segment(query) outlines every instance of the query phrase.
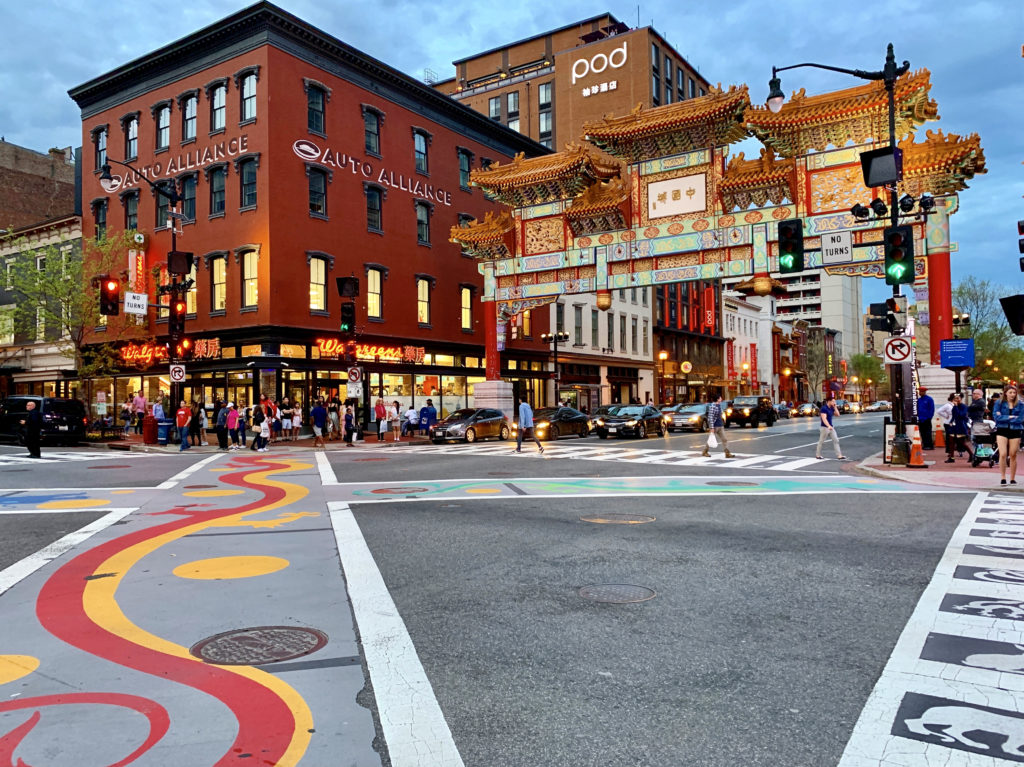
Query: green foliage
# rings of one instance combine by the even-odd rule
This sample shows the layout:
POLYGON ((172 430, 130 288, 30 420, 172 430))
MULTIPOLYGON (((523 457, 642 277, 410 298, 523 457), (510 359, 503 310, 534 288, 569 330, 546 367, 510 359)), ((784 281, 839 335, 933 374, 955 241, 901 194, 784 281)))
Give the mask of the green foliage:
POLYGON ((1001 384, 1005 378, 1016 381, 1024 365, 1024 350, 1021 339, 1010 330, 997 297, 1007 291, 1005 287, 971 275, 960 281, 953 290, 952 301, 957 312, 970 314, 970 324, 956 329, 957 338, 974 338, 976 366, 967 372, 968 379, 980 379, 994 385, 1001 384))
POLYGON ((885 381, 886 375, 885 369, 880 359, 872 355, 864 354, 855 354, 848 360, 848 369, 852 375, 857 376, 862 386, 865 386, 868 379, 872 380, 873 386, 885 381))

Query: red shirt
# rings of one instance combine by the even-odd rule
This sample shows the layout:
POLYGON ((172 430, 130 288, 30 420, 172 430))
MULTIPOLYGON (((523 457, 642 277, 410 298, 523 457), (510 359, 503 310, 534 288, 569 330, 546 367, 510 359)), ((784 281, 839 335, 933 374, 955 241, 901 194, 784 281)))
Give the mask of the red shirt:
POLYGON ((190 409, 183 407, 176 412, 176 425, 180 428, 188 425, 191 414, 190 409))

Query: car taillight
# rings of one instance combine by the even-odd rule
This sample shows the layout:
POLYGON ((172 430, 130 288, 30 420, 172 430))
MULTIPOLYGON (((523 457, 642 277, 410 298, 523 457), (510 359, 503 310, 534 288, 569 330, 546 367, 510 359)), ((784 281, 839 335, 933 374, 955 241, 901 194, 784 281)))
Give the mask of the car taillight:
POLYGON ((84 417, 82 419, 83 424, 87 425, 88 423, 88 418, 84 417))

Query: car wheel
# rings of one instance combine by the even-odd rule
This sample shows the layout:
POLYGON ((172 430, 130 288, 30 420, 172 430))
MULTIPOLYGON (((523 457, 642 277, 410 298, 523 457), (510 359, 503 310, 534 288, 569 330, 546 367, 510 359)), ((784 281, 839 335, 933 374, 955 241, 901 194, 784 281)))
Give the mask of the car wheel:
POLYGON ((560 432, 557 426, 551 426, 548 433, 548 440, 556 440, 560 437, 560 432))
POLYGON ((703 418, 700 423, 699 428, 700 433, 706 433, 709 429, 707 421, 703 418))
POLYGON ((758 427, 759 423, 757 418, 752 418, 750 421, 750 427, 755 429, 758 427))
POLYGON ((766 423, 768 427, 773 427, 777 419, 770 416, 767 421, 766 423))
POLYGON ((510 435, 510 431, 507 425, 503 425, 500 430, 499 435, 499 439, 502 441, 507 441, 510 435))
POLYGON ((663 424, 659 424, 658 431, 658 436, 660 437, 664 437, 668 434, 663 424))
POLYGON ((585 438, 589 436, 589 432, 586 428, 582 428, 578 433, 579 438, 585 438))
POLYGON ((637 426, 637 435, 638 439, 646 439, 647 435, 646 425, 642 423, 637 426))
POLYGON ((468 443, 472 443, 476 441, 476 432, 474 428, 470 427, 466 432, 465 437, 465 441, 468 443))
POLYGON ((603 440, 607 439, 608 438, 608 434, 604 432, 598 432, 598 437, 603 440))

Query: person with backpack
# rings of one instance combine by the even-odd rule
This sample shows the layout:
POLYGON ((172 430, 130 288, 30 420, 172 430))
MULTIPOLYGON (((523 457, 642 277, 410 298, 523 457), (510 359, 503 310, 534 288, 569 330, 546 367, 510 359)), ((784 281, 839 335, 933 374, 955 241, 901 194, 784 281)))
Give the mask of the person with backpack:
POLYGON ((252 427, 254 435, 251 450, 258 452, 264 451, 263 444, 263 429, 266 419, 266 414, 262 405, 255 405, 252 410, 252 427))

